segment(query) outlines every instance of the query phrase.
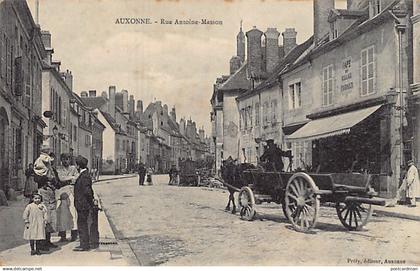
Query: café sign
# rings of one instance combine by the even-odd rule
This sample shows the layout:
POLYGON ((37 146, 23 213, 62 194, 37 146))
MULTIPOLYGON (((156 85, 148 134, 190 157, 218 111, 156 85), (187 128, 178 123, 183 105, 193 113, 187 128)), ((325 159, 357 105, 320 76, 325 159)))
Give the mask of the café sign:
POLYGON ((342 65, 341 84, 341 88, 340 86, 341 91, 345 91, 353 89, 353 79, 351 69, 352 64, 352 60, 350 56, 342 61, 342 65))

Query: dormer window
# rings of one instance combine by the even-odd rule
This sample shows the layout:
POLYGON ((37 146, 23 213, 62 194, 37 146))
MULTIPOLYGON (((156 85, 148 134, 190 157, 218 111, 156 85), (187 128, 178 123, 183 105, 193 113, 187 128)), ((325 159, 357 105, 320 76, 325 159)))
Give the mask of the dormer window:
POLYGON ((336 39, 338 36, 338 25, 336 19, 335 21, 331 22, 331 27, 332 39, 336 39))
POLYGON ((381 0, 370 0, 369 5, 370 17, 374 17, 375 16, 381 12, 381 0))

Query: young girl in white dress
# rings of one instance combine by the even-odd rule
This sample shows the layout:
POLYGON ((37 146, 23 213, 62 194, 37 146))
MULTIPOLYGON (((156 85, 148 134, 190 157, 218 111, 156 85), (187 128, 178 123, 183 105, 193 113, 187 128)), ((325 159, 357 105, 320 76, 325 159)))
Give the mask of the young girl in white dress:
POLYGON ((40 248, 42 241, 46 238, 46 234, 45 227, 48 219, 47 214, 47 209, 42 202, 42 196, 38 194, 33 194, 33 202, 28 204, 25 209, 23 214, 23 218, 25 225, 24 234, 23 236, 25 240, 29 240, 31 249, 31 255, 40 255, 40 248))

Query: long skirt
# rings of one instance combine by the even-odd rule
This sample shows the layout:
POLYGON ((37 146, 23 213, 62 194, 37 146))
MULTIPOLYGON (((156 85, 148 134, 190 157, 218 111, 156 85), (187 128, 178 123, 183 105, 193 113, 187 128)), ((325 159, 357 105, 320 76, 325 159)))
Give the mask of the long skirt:
POLYGON ((57 231, 62 231, 77 230, 77 212, 74 206, 74 201, 73 186, 68 185, 63 187, 56 191, 57 205, 57 211, 56 209, 57 217, 57 231))

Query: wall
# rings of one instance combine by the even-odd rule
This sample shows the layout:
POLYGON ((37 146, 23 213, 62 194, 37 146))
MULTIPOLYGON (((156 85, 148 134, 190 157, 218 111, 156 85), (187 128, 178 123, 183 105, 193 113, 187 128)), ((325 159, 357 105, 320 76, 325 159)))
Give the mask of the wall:
POLYGON ((224 93, 223 112, 223 159, 227 159, 230 155, 234 159, 239 158, 239 154, 238 150, 239 146, 238 144, 239 136, 239 117, 237 105, 235 99, 237 95, 234 93, 224 93))

